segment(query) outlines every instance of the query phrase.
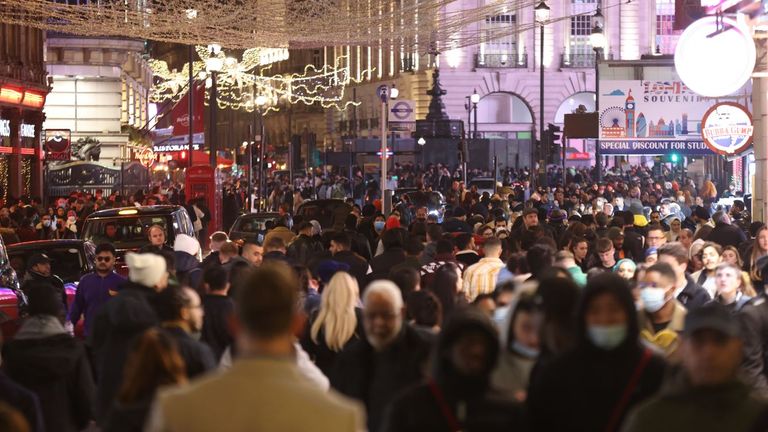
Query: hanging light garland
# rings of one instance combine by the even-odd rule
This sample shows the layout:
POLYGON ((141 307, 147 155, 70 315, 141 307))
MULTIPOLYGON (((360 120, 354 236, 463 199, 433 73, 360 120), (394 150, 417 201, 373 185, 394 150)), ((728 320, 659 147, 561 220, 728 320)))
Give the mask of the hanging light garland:
MULTIPOLYGON (((233 57, 226 57, 223 51, 219 50, 214 54, 206 47, 196 46, 196 51, 201 60, 192 63, 193 75, 206 80, 206 92, 211 88, 205 66, 207 61, 214 58, 221 62, 221 69, 217 74, 217 106, 222 109, 244 110, 250 112, 260 107, 256 103, 257 96, 265 97, 268 104, 261 108, 267 111, 276 111, 280 103, 293 104, 302 103, 308 105, 319 103, 323 108, 334 108, 342 110, 351 105, 359 105, 359 102, 345 101, 345 86, 359 81, 352 78, 348 67, 344 66, 346 58, 340 57, 335 60, 334 65, 326 65, 320 68, 308 64, 302 73, 268 75, 272 62, 287 59, 287 50, 254 48, 246 50, 241 61, 233 57)), ((181 71, 170 70, 166 62, 154 59, 148 62, 153 71, 156 81, 151 93, 151 100, 155 102, 178 101, 187 91, 189 71, 189 63, 185 64, 181 71)), ((363 79, 373 71, 369 69, 360 74, 363 79)), ((205 104, 211 99, 206 94, 205 104)))
MULTIPOLYGON (((486 36, 473 25, 489 17, 531 7, 539 0, 487 0, 477 7, 461 8, 450 7, 457 0, 376 0, 367 2, 358 0, 266 0, 252 1, 230 0, 165 0, 161 2, 137 1, 96 1, 66 2, 62 0, 0 0, 0 22, 15 24, 85 36, 105 36, 128 37, 197 45, 216 40, 224 47, 245 49, 255 46, 302 48, 351 45, 356 46, 399 47, 426 52, 434 45, 441 49, 457 34, 461 34, 457 48, 479 44, 486 36)), ((520 32, 530 30, 533 25, 524 25, 510 32, 520 32)), ((548 21, 555 22, 568 16, 548 21)))

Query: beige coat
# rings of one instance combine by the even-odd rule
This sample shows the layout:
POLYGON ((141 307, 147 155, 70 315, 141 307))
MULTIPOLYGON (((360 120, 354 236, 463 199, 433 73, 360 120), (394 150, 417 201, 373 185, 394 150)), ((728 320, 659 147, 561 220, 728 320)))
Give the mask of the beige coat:
POLYGON ((304 431, 323 432, 352 432, 365 430, 365 418, 362 406, 332 391, 324 392, 305 378, 292 361, 263 358, 248 358, 236 361, 230 370, 203 377, 184 387, 164 390, 158 394, 145 430, 152 432, 239 432, 243 431, 276 432, 300 432, 304 431))

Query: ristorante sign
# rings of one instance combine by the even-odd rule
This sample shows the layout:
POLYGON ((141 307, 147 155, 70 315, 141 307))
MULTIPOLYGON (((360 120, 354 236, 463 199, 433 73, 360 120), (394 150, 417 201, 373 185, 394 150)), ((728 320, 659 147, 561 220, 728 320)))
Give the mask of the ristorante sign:
POLYGON ((706 113, 716 102, 694 93, 680 80, 602 80, 600 84, 600 101, 599 128, 601 153, 607 155, 658 155, 670 152, 695 156, 714 154, 712 146, 708 146, 702 136, 703 122, 706 113))

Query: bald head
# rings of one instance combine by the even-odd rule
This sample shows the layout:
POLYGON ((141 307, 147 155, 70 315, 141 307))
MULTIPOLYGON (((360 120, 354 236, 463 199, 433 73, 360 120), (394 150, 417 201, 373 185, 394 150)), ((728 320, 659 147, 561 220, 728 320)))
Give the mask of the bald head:
POLYGON ((393 282, 385 280, 379 280, 371 283, 367 288, 363 297, 364 307, 364 327, 368 341, 376 351, 380 351, 391 345, 399 334, 402 328, 403 302, 401 293, 393 282))

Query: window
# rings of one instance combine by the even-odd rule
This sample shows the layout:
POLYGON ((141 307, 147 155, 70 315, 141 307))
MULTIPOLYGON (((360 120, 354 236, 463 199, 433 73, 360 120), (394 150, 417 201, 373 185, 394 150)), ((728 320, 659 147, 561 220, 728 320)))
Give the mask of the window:
POLYGON ((319 69, 323 67, 323 58, 321 50, 317 49, 318 50, 313 50, 312 57, 312 63, 314 67, 319 69))
POLYGON ((480 50, 477 61, 478 66, 497 67, 502 67, 518 62, 516 34, 517 36, 517 23, 516 16, 511 14, 504 14, 486 17, 482 28, 480 50))
POLYGON ((590 37, 592 29, 592 17, 598 5, 595 0, 571 0, 571 16, 568 54, 564 60, 564 64, 573 67, 590 67, 594 65, 594 52, 590 42, 590 37))
POLYGON ((677 41, 681 33, 679 30, 674 30, 675 16, 675 0, 656 0, 656 27, 654 45, 654 52, 657 54, 674 54, 677 41))

